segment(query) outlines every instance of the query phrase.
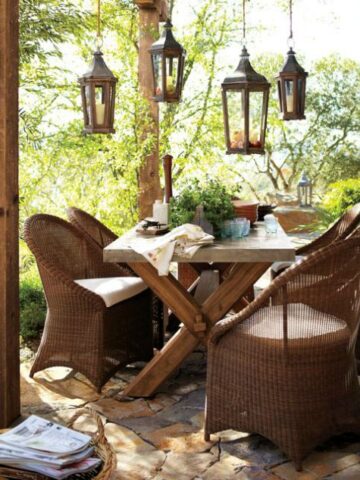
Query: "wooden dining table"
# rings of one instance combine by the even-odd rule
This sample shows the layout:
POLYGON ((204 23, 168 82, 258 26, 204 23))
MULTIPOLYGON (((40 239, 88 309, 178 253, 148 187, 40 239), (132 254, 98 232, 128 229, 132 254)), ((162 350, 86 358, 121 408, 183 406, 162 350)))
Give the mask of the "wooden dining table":
POLYGON ((213 244, 200 248, 191 259, 174 255, 172 261, 178 263, 190 263, 200 276, 191 294, 172 273, 167 276, 159 276, 157 270, 141 255, 135 252, 129 245, 133 237, 142 236, 133 229, 109 245, 104 250, 104 262, 127 263, 132 270, 143 279, 148 286, 164 303, 181 322, 180 328, 169 340, 166 344, 129 384, 124 394, 133 397, 151 397, 163 382, 176 372, 186 358, 202 343, 206 345, 206 338, 213 325, 234 309, 238 312, 245 294, 275 261, 295 261, 295 250, 289 238, 280 226, 275 234, 267 233, 263 222, 258 222, 251 229, 249 236, 239 239, 216 240, 213 244))

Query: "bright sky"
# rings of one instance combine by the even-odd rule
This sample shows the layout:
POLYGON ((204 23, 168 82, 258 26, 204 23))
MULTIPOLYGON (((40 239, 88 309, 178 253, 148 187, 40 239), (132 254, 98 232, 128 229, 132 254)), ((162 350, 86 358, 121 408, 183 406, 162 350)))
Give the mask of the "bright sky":
MULTIPOLYGON (((293 0, 294 6, 293 21, 294 25, 295 51, 310 60, 319 58, 331 53, 338 53, 344 56, 360 61, 360 36, 359 31, 360 9, 360 0, 293 0)), ((247 43, 251 55, 257 55, 263 52, 286 53, 287 45, 287 39, 289 35, 289 25, 287 5, 287 0, 283 0, 284 9, 274 4, 274 0, 250 0, 247 5, 247 22, 248 26, 247 43), (267 28, 259 33, 251 32, 251 26, 256 24, 259 20, 267 28)), ((193 16, 193 12, 201 4, 202 0, 179 0, 173 16, 173 23, 177 26, 182 28, 193 16)), ((234 6, 239 5, 239 24, 240 24, 242 0, 228 0, 230 5, 234 6)), ((239 30, 239 44, 240 46, 241 35, 239 30)))

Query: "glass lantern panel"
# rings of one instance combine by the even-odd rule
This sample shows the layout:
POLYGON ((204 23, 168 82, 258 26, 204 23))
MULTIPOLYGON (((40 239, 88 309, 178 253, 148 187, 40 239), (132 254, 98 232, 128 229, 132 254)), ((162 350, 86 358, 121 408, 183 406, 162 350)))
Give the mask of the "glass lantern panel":
POLYGON ((245 117, 244 113, 245 109, 245 92, 242 90, 238 91, 229 90, 227 93, 228 126, 229 130, 230 149, 244 149, 245 125, 245 117))
POLYGON ((297 112, 299 113, 303 113, 303 78, 302 80, 301 78, 297 80, 297 112))
POLYGON ((262 91, 257 92, 251 91, 253 92, 249 92, 249 147, 256 148, 262 148, 261 135, 262 117, 263 105, 263 101, 264 95, 262 91))
POLYGON ((282 98, 281 91, 281 80, 278 80, 277 82, 278 94, 279 102, 280 112, 283 112, 282 98))
POLYGON ((160 97, 163 93, 163 82, 162 77, 163 79, 162 60, 162 54, 153 54, 153 65, 154 71, 155 91, 155 95, 160 97))
POLYGON ((167 94, 171 95, 175 95, 177 90, 177 83, 179 72, 179 58, 177 57, 166 57, 166 86, 167 94))
POLYGON ((103 85, 95 85, 95 104, 96 120, 96 124, 101 125, 105 124, 105 89, 103 85))
POLYGON ((87 84, 85 87, 85 94, 86 106, 87 120, 87 124, 90 124, 91 120, 91 92, 92 88, 91 85, 87 84))
POLYGON ((291 114, 294 110, 294 87, 293 80, 285 80, 285 89, 286 107, 286 111, 291 114))

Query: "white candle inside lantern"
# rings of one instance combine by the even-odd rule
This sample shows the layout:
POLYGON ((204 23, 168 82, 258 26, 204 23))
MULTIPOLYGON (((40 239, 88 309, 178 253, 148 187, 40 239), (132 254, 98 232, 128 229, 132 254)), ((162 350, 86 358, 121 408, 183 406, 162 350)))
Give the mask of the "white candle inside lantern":
POLYGON ((176 87, 175 83, 176 79, 172 76, 171 75, 167 76, 167 89, 168 93, 172 94, 175 93, 176 87))
POLYGON ((286 96, 287 108, 287 112, 293 112, 293 95, 288 95, 286 96))
POLYGON ((96 116, 97 124, 104 124, 105 114, 105 104, 100 103, 96 103, 96 116))

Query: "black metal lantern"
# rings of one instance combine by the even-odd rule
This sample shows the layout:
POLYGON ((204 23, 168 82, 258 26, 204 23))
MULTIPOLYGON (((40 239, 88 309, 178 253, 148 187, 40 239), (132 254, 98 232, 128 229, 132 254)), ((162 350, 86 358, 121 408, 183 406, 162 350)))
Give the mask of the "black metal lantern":
POLYGON ((184 68, 186 51, 175 39, 172 32, 172 23, 168 19, 164 27, 164 31, 161 37, 151 46, 150 50, 152 62, 154 85, 154 101, 172 103, 180 101, 183 87, 184 68))
POLYGON ((243 47, 239 65, 233 74, 225 78, 222 84, 222 92, 225 134, 227 149, 227 154, 263 154, 264 150, 267 121, 269 93, 270 84, 265 77, 254 70, 249 60, 249 55, 245 46, 245 0, 243 0, 243 47))
POLYGON ((89 71, 79 78, 81 89, 82 104, 84 119, 84 133, 101 133, 106 134, 115 132, 114 128, 115 94, 117 80, 104 61, 102 52, 100 50, 102 42, 101 31, 101 0, 97 0, 97 49, 93 55, 93 63, 89 71))
POLYGON ((114 121, 115 99, 115 93, 117 80, 104 61, 102 52, 99 50, 94 53, 94 60, 90 71, 83 75, 79 80, 81 87, 82 101, 85 127, 84 128, 84 133, 101 133, 106 134, 115 132, 113 127, 114 121))
POLYGON ((227 154, 263 154, 264 150, 267 120, 268 104, 270 84, 265 77, 257 73, 250 64, 249 55, 245 47, 243 48, 239 65, 233 75, 226 77, 222 85, 222 91, 225 133, 227 148, 227 154))
MULTIPOLYGON (((277 78, 280 109, 283 120, 298 120, 306 118, 304 114, 305 108, 306 84, 306 79, 308 74, 297 62, 293 48, 291 45, 287 55, 287 59, 283 68, 277 78)), ((289 41, 291 44, 293 40, 292 21, 292 0, 290 0, 290 34, 289 41)))
POLYGON ((301 178, 299 182, 297 187, 298 195, 298 201, 300 206, 303 207, 311 207, 312 205, 312 183, 311 181, 307 176, 305 172, 302 172, 301 178))

